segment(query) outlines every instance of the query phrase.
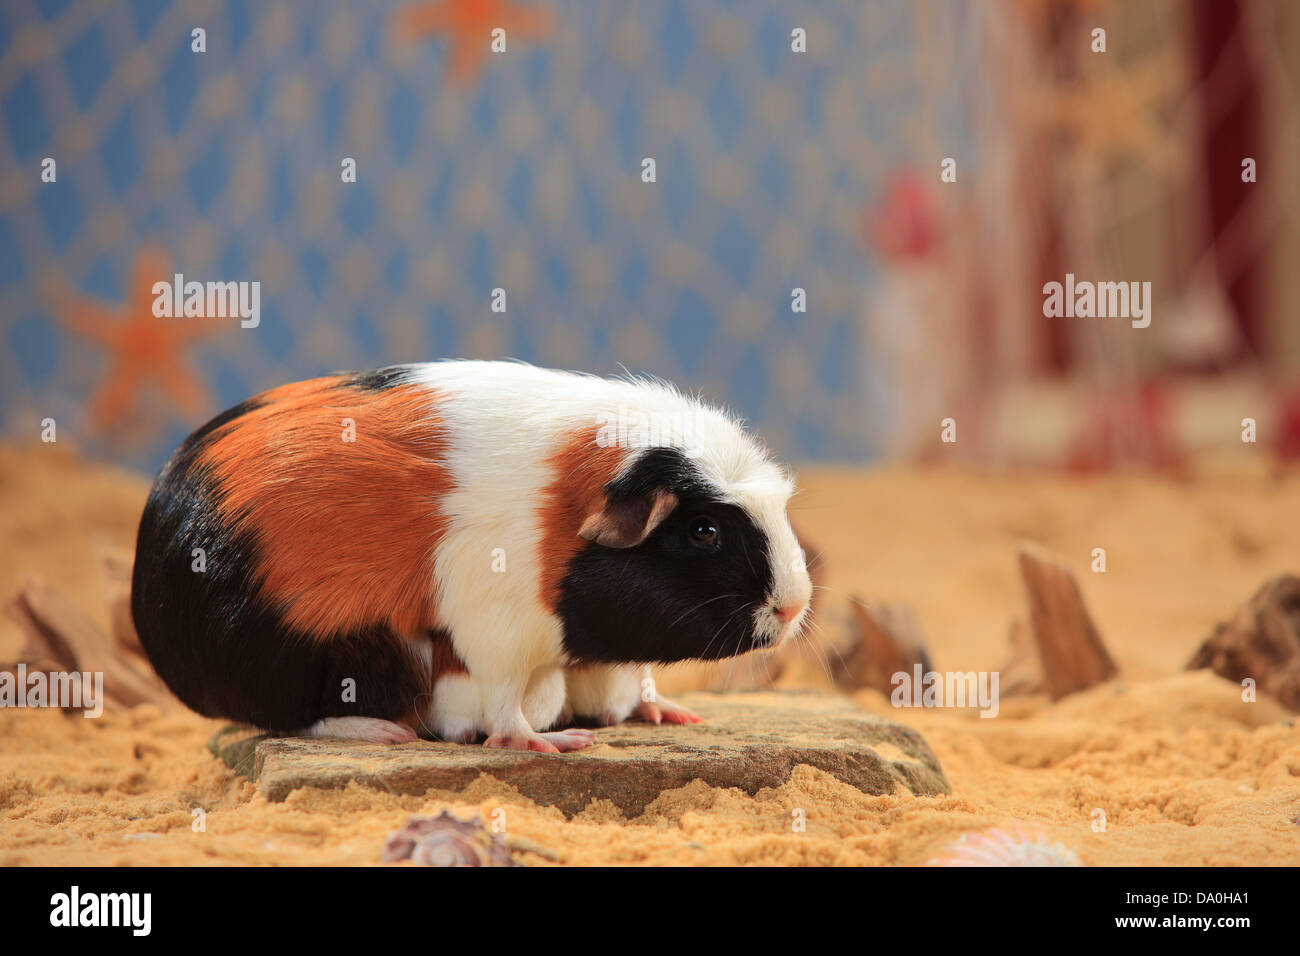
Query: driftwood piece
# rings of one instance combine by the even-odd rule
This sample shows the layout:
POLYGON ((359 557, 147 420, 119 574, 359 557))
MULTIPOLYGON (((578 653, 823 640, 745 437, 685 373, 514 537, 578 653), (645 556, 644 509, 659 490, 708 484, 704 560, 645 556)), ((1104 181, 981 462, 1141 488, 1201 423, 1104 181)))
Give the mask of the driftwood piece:
POLYGON ((1187 666, 1188 670, 1210 668, 1217 674, 1238 683, 1248 678, 1253 679, 1258 689, 1273 696, 1293 712, 1300 712, 1300 577, 1285 575, 1266 582, 1228 621, 1220 623, 1195 653, 1187 666))
POLYGON ((848 692, 865 688, 873 689, 889 696, 893 689, 893 675, 902 672, 911 675, 916 665, 920 664, 924 673, 932 670, 915 614, 909 606, 900 604, 871 606, 855 597, 850 600, 850 629, 852 636, 830 660, 830 672, 837 686, 848 692))
POLYGON ((88 618, 64 595, 40 578, 28 578, 5 609, 22 629, 25 641, 17 661, 0 665, 0 670, 15 671, 19 663, 26 664, 27 670, 102 673, 105 709, 128 708, 147 701, 168 709, 174 700, 156 675, 133 662, 111 638, 88 618))
MULTIPOLYGON (((1106 681, 1117 673, 1117 668, 1088 612, 1076 579, 1064 562, 1040 548, 1024 545, 1018 552, 1017 558, 1029 605, 1029 632, 1036 655, 1042 688, 1054 700, 1106 681)), ((1032 655, 1028 652, 1030 641, 1025 638, 1023 622, 1012 624, 1012 658, 1008 666, 1021 692, 1034 689, 1036 684, 1032 655)))

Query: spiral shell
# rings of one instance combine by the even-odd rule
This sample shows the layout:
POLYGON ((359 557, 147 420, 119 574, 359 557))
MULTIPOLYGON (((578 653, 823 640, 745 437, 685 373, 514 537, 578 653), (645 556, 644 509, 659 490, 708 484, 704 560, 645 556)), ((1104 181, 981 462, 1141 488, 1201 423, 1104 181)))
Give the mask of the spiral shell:
POLYGON ((929 861, 926 865, 952 867, 1076 867, 1083 866, 1075 852, 1059 843, 1049 843, 1046 834, 1040 831, 1028 832, 1017 826, 1010 833, 997 827, 978 833, 966 834, 949 847, 946 855, 929 861))
POLYGON ((407 860, 424 865, 446 867, 475 866, 517 866, 503 839, 485 829, 477 818, 466 822, 444 810, 438 817, 412 816, 403 828, 391 834, 385 841, 382 858, 386 863, 407 860))

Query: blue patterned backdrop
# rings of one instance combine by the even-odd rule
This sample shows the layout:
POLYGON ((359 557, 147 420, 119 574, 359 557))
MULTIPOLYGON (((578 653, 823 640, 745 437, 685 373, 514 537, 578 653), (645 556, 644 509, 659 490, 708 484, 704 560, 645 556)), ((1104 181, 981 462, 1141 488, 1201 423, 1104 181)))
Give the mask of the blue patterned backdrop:
POLYGON ((0 393, 7 434, 34 439, 47 416, 59 421, 59 439, 134 466, 155 467, 183 435, 214 412, 271 385, 339 369, 454 356, 514 358, 611 374, 621 367, 662 375, 735 407, 791 459, 859 460, 873 451, 859 319, 878 275, 859 238, 860 212, 896 168, 930 169, 968 137, 964 89, 979 60, 968 50, 965 3, 518 3, 169 2, 65 3, 6 0, 0 9, 0 393), (256 330, 218 319, 155 320, 140 288, 177 271, 194 280, 259 280, 262 318, 256 330), (488 53, 490 23, 506 28, 507 53, 488 53), (792 28, 807 29, 809 53, 790 51, 792 28), (793 286, 807 289, 807 314, 790 312, 793 286), (357 183, 341 182, 342 158, 356 158, 357 183), (656 159, 657 183, 641 182, 641 159, 656 159), (490 311, 492 288, 506 289, 507 312, 490 311), (206 30, 206 53, 191 52, 191 30, 206 30), (41 182, 43 158, 56 159, 57 181, 41 182))

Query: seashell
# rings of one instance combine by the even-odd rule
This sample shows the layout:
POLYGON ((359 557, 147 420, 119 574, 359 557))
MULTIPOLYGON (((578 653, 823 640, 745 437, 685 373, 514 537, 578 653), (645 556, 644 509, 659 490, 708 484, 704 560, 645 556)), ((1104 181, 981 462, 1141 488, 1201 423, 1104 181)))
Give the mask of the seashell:
POLYGON ((411 816, 403 828, 389 835, 384 844, 382 858, 386 863, 407 860, 424 865, 446 867, 471 866, 520 866, 512 858, 504 841, 497 835, 486 830, 478 819, 463 821, 444 811, 436 817, 411 816))
POLYGON ((1083 866, 1077 855, 1061 843, 1049 843, 1046 834, 1041 831, 1028 832, 1019 826, 1010 832, 997 828, 964 835, 948 848, 947 855, 928 861, 927 865, 953 867, 1076 867, 1083 866))

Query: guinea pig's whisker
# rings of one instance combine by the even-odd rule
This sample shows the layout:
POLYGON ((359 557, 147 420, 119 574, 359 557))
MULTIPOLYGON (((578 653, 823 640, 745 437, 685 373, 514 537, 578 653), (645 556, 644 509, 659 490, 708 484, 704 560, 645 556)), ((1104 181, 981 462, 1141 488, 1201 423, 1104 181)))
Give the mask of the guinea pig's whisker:
POLYGON ((702 656, 707 657, 708 653, 717 639, 725 630, 734 618, 736 614, 745 609, 744 604, 729 614, 718 630, 709 641, 702 656))
MULTIPOLYGON (((812 621, 811 626, 823 637, 822 646, 827 648, 836 655, 842 665, 847 666, 844 656, 830 636, 819 623, 812 621)), ((835 683, 833 675, 828 665, 827 655, 819 649, 809 638, 809 644, 813 649, 828 677, 832 684, 835 683)))
MULTIPOLYGON (((735 664, 738 656, 734 654, 728 657, 727 672, 724 682, 724 687, 729 688, 734 671, 735 664)), ((739 645, 736 650, 739 651, 739 645)))
POLYGON ((745 557, 746 561, 749 566, 751 573, 757 575, 757 571, 754 567, 753 563, 747 548, 742 539, 742 553, 745 557))
POLYGON ((829 592, 839 596, 843 596, 851 600, 853 599, 851 595, 841 589, 826 585, 813 585, 814 592, 819 590, 829 592))
POLYGON ((740 597, 736 594, 722 594, 704 601, 685 612, 667 626, 670 629, 687 617, 709 604, 719 600, 740 597))
MULTIPOLYGON (((426 722, 426 716, 428 711, 428 707, 420 706, 417 711, 420 728, 428 733, 431 738, 438 739, 438 735, 434 729, 426 722)), ((417 706, 427 700, 431 703, 433 700, 433 693, 420 693, 416 698, 417 706)))
POLYGON ((825 656, 815 642, 813 641, 810 633, 801 631, 798 637, 802 640, 809 651, 819 664, 823 671, 829 683, 834 684, 834 679, 825 656))
POLYGON ((728 671, 726 679, 726 686, 730 685, 731 679, 735 666, 741 655, 741 647, 744 637, 742 635, 737 638, 737 645, 733 654, 729 656, 728 671))
POLYGON ((772 675, 772 670, 771 666, 772 660, 770 655, 763 655, 762 660, 766 685, 770 687, 775 685, 775 680, 772 675))

